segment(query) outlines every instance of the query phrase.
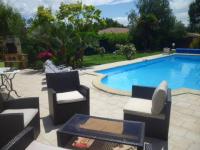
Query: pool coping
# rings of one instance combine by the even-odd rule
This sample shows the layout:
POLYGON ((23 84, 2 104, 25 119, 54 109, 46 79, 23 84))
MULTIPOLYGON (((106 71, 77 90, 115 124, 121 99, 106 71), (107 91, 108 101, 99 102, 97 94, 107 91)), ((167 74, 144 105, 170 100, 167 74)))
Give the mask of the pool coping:
MULTIPOLYGON (((92 71, 86 73, 89 74, 96 76, 96 77, 92 82, 93 86, 100 90, 101 90, 108 93, 113 94, 124 96, 130 96, 132 95, 131 92, 128 92, 120 90, 113 89, 105 85, 100 81, 107 76, 96 72, 96 71, 109 69, 112 68, 123 66, 131 64, 137 63, 148 60, 152 60, 153 59, 166 57, 172 55, 180 54, 181 55, 198 55, 196 54, 186 54, 178 53, 175 53, 171 54, 161 54, 150 56, 139 58, 133 60, 117 62, 117 63, 106 64, 106 65, 95 66, 95 69, 92 69, 92 71)), ((200 90, 196 90, 185 88, 179 88, 181 89, 172 90, 172 95, 175 96, 177 95, 189 93, 194 94, 200 95, 200 90)))

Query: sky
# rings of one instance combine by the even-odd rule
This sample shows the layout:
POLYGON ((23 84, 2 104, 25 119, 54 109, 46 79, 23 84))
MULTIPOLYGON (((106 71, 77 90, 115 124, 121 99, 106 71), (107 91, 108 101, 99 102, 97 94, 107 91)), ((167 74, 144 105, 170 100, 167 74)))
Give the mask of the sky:
MULTIPOLYGON (((81 1, 85 4, 90 4, 94 5, 99 9, 102 11, 102 17, 108 17, 118 21, 123 24, 126 25, 128 24, 128 20, 127 18, 128 14, 131 10, 132 9, 136 9, 135 5, 136 1, 137 0, 83 0, 81 1)), ((28 18, 32 17, 35 13, 37 11, 37 7, 41 5, 52 8, 53 12, 57 12, 55 11, 58 10, 60 3, 63 2, 69 3, 77 1, 78 0, 0 0, 4 2, 9 4, 18 10, 19 10, 23 17, 28 18)), ((188 25, 189 18, 188 17, 188 11, 189 5, 193 0, 170 0, 170 7, 172 8, 173 12, 177 18, 177 20, 181 21, 186 25, 188 25)))

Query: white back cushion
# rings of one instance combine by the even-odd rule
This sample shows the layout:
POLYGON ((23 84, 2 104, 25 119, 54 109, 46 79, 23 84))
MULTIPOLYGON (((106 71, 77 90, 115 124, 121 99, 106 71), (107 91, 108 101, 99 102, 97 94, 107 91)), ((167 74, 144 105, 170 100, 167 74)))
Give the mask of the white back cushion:
POLYGON ((152 97, 152 108, 151 110, 152 114, 160 114, 160 113, 162 110, 164 106, 165 100, 167 96, 167 93, 168 85, 166 81, 162 81, 159 86, 158 86, 154 92, 153 96, 152 97))

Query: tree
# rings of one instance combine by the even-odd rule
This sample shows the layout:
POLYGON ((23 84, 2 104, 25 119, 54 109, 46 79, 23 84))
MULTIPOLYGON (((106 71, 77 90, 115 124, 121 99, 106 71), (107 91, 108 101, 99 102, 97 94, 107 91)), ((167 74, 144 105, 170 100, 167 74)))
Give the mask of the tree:
POLYGON ((4 3, 0 1, 0 31, 0 35, 4 37, 4 38, 9 35, 16 36, 20 37, 21 38, 23 37, 25 30, 25 22, 24 20, 18 11, 14 10, 13 8, 9 6, 4 4, 4 3))
MULTIPOLYGON (((96 31, 94 27, 95 23, 104 23, 100 16, 101 15, 101 11, 93 6, 91 5, 82 5, 82 3, 71 4, 67 4, 61 3, 61 5, 57 14, 57 16, 58 20, 63 22, 71 26, 72 26, 74 33, 75 31, 74 38, 77 40, 70 41, 72 42, 67 45, 71 47, 66 50, 70 51, 74 54, 71 55, 70 61, 74 64, 71 65, 78 67, 82 64, 84 51, 88 46, 92 46, 96 47, 98 45, 97 43, 97 39, 95 35, 96 31)), ((70 52, 65 52, 66 54, 70 52)))
POLYGON ((200 32, 200 0, 196 0, 190 4, 188 14, 189 14, 190 22, 189 29, 194 32, 200 32))
POLYGON ((32 28, 37 28, 35 27, 40 26, 44 24, 53 23, 51 22, 55 21, 55 15, 54 17, 50 8, 46 8, 43 6, 39 6, 37 10, 37 12, 35 18, 33 20, 32 24, 32 28))
POLYGON ((103 28, 116 27, 123 27, 125 26, 119 23, 119 22, 114 20, 111 18, 106 18, 104 19, 105 23, 105 26, 104 24, 103 28))
POLYGON ((52 25, 55 20, 55 17, 54 17, 50 8, 46 8, 43 6, 39 6, 37 10, 37 12, 35 16, 29 20, 28 20, 31 25, 29 29, 28 35, 29 37, 30 38, 35 41, 39 44, 42 44, 45 48, 46 49, 50 49, 52 48, 51 43, 50 36, 51 38, 51 31, 52 25))
POLYGON ((129 25, 127 25, 131 28, 135 28, 137 24, 139 17, 135 11, 133 10, 132 9, 128 15, 128 17, 129 25))
MULTIPOLYGON (((138 15, 133 9, 130 13, 128 17, 129 21, 130 32, 130 36, 138 49, 143 50, 155 49, 159 49, 163 47, 171 45, 172 40, 171 37, 172 37, 171 33, 173 32, 177 25, 182 25, 182 24, 177 23, 175 16, 173 14, 171 8, 170 10, 169 0, 137 0, 138 15)), ((185 31, 185 30, 184 26, 181 26, 180 30, 181 29, 185 31)))
POLYGON ((157 33, 158 25, 158 21, 154 14, 145 14, 147 15, 142 15, 138 20, 137 25, 133 32, 134 32, 133 40, 136 41, 140 42, 141 43, 143 47, 142 48, 146 50, 152 49, 155 48, 154 38, 157 33), (142 35, 144 36, 141 36, 142 35))
POLYGON ((56 59, 58 63, 63 63, 74 66, 74 67, 78 67, 82 64, 84 51, 86 47, 91 46, 98 46, 96 35, 96 31, 93 29, 93 25, 102 21, 100 17, 100 11, 93 6, 87 6, 80 3, 74 4, 67 4, 61 3, 59 10, 56 15, 52 14, 51 8, 45 8, 42 6, 38 7, 38 10, 35 17, 33 19, 29 34, 31 39, 40 45, 43 49, 47 49, 54 50, 57 55, 57 59, 56 59))
POLYGON ((187 32, 186 33, 186 29, 184 25, 181 21, 176 21, 173 28, 170 30, 170 39, 174 41, 177 41, 181 39, 185 36, 187 32))
POLYGON ((69 4, 61 3, 59 10, 58 14, 57 12, 57 18, 60 20, 64 20, 62 21, 67 22, 70 24, 78 31, 85 31, 83 32, 94 30, 90 28, 96 23, 100 23, 103 22, 103 21, 100 16, 101 12, 100 10, 95 8, 94 6, 90 5, 82 5, 82 3, 69 4))

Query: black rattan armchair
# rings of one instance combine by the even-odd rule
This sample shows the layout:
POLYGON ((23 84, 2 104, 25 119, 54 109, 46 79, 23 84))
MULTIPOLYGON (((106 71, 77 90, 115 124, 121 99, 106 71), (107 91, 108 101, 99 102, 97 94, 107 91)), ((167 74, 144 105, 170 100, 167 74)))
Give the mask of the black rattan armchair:
POLYGON ((68 150, 66 149, 61 148, 57 147, 54 147, 49 145, 43 144, 34 140, 34 128, 30 127, 28 127, 23 130, 11 140, 5 145, 0 149, 3 150, 26 150, 24 149, 29 150, 38 150, 36 149, 43 150, 68 150))
POLYGON ((5 145, 0 149, 3 150, 25 150, 28 146, 30 143, 34 141, 34 131, 33 127, 27 127, 14 137, 5 145))
POLYGON ((4 145, 8 143, 8 141, 9 141, 26 127, 30 127, 30 126, 34 128, 34 136, 35 138, 39 135, 40 131, 40 126, 39 107, 39 98, 22 98, 13 100, 5 101, 4 101, 1 96, 0 101, 1 108, 0 113, 0 148, 4 145), (36 113, 29 114, 29 110, 33 111, 36 113), (22 110, 26 110, 25 114, 24 115, 22 110), (14 112, 16 111, 20 111, 18 110, 22 111, 22 112, 14 112), (30 116, 29 115, 33 117, 29 118, 27 118, 30 116), (25 120, 29 120, 26 122, 25 124, 25 120), (10 110, 10 112, 8 111, 7 113, 7 110, 10 110))
MULTIPOLYGON (((170 118, 171 104, 171 91, 169 88, 167 91, 167 95, 164 106, 163 110, 161 112, 161 116, 162 114, 163 118, 159 118, 146 116, 145 115, 143 116, 135 114, 127 113, 129 112, 124 111, 124 118, 125 120, 129 120, 140 121, 145 122, 145 135, 148 137, 158 138, 164 140, 168 140, 168 135, 170 118)), ((152 96, 156 88, 152 87, 134 86, 133 85, 132 92, 132 96, 133 98, 137 98, 149 100, 152 100, 152 96)), ((134 99, 133 100, 134 102, 134 99)))
POLYGON ((51 117, 52 117, 54 124, 59 124, 63 123, 69 119, 72 116, 77 113, 85 114, 89 115, 90 113, 90 103, 89 90, 86 86, 80 85, 79 76, 78 71, 72 71, 70 72, 56 73, 52 73, 46 74, 47 84, 48 89, 49 107, 49 112, 51 117), (59 103, 57 98, 57 94, 60 93, 69 92, 72 91, 78 91, 84 98, 84 100, 72 102, 67 102, 59 103))

